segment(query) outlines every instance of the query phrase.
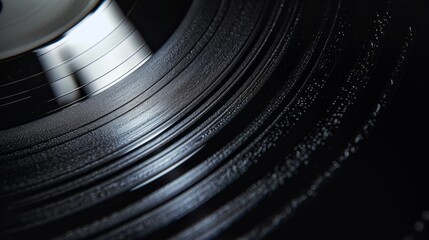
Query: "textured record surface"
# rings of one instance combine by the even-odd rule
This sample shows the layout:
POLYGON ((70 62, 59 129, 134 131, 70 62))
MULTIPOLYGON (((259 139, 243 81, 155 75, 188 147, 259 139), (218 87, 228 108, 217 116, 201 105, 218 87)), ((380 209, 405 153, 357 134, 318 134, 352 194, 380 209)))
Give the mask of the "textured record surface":
POLYGON ((404 1, 261 1, 253 0, 210 1, 194 0, 183 21, 168 41, 159 48, 148 62, 119 83, 96 96, 64 110, 27 124, 1 131, 0 140, 0 230, 2 239, 35 236, 46 238, 76 239, 85 238, 137 239, 170 238, 185 239, 274 237, 276 233, 282 234, 292 216, 307 200, 312 201, 322 184, 332 179, 345 160, 354 154, 377 124, 401 83, 421 35, 410 10, 415 6, 404 1))

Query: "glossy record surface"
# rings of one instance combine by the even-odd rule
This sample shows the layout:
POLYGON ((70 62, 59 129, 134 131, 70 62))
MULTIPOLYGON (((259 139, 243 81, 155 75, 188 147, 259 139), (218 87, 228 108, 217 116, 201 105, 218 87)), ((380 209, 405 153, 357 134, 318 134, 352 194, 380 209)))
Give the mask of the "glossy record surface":
POLYGON ((170 238, 183 239, 280 237, 292 215, 302 204, 316 195, 320 186, 333 176, 346 160, 356 152, 385 111, 405 74, 419 31, 409 17, 408 6, 404 1, 308 1, 304 0, 282 1, 192 1, 183 21, 174 33, 147 62, 118 83, 97 95, 71 107, 26 124, 0 131, 1 238, 15 238, 38 235, 47 238, 77 239, 81 238, 144 239, 170 238))
MULTIPOLYGON (((82 12, 74 10, 69 4, 45 1, 39 8, 44 9, 45 4, 49 6, 41 13, 34 14, 27 17, 25 22, 35 21, 35 27, 29 24, 24 24, 28 28, 22 27, 20 22, 7 25, 14 30, 21 29, 14 36, 6 31, 2 31, 2 36, 8 36, 9 40, 15 42, 25 41, 30 45, 40 44, 45 36, 56 34, 54 40, 42 42, 41 46, 35 47, 29 51, 0 61, 0 112, 3 116, 0 120, 0 129, 5 129, 31 121, 75 104, 87 98, 95 95, 105 90, 124 78, 135 69, 145 63, 151 57, 151 50, 142 37, 140 32, 131 21, 133 10, 139 4, 135 1, 123 1, 120 6, 114 0, 96 1, 97 6, 88 10, 92 10, 77 24, 61 34, 55 33, 61 29, 51 29, 37 21, 41 14, 43 20, 49 24, 54 23, 61 26, 61 19, 69 24, 73 23, 69 18, 75 15, 80 16, 82 12), (35 38, 27 28, 44 37, 40 39, 32 39, 24 34, 29 34, 35 38), (56 13, 50 17, 42 13, 47 11, 56 13), (62 12, 69 13, 58 20, 62 12)), ((15 12, 25 12, 32 4, 21 6, 18 1, 14 7, 21 11, 15 11, 9 3, 5 11, 12 20, 15 12)), ((7 44, 1 45, 6 49, 15 49, 7 44)), ((89 5, 93 6, 95 2, 89 2, 83 6, 89 5)))

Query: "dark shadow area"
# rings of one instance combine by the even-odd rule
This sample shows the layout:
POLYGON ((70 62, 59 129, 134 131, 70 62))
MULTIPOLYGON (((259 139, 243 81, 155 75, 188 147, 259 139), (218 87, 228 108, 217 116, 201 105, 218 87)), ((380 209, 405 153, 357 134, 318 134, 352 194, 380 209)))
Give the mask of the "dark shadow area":
POLYGON ((429 183, 428 124, 427 86, 428 48, 429 34, 426 23, 429 18, 425 16, 424 9, 428 9, 428 3, 423 1, 409 1, 412 10, 406 17, 413 18, 413 28, 415 35, 414 55, 409 64, 407 74, 403 80, 391 105, 373 132, 355 156, 350 159, 331 181, 326 184, 317 197, 300 208, 290 220, 271 235, 284 239, 411 239, 419 240, 429 239, 429 223, 426 215, 429 208, 429 183))
MULTIPOLYGON (((131 14, 130 19, 133 23, 140 31, 143 37, 152 51, 154 52, 162 46, 174 32, 186 14, 192 1, 190 0, 171 1, 165 0, 152 1, 148 0, 141 1, 138 1, 131 14)), ((120 5, 127 4, 126 1, 122 1, 118 1, 120 5)))

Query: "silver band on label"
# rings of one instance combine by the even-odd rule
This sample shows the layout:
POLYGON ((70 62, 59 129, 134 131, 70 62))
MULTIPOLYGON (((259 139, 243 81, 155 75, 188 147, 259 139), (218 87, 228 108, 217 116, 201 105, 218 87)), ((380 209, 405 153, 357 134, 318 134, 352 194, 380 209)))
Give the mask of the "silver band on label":
POLYGON ((0 114, 12 118, 19 115, 25 117, 26 112, 33 112, 37 115, 43 115, 70 105, 101 92, 118 82, 146 62, 151 57, 151 51, 142 37, 139 30, 127 19, 127 13, 122 10, 114 0, 106 0, 98 3, 98 5, 76 24, 58 37, 32 50, 13 57, 9 57, 0 61, 0 114), (31 61, 35 64, 26 64, 31 61))

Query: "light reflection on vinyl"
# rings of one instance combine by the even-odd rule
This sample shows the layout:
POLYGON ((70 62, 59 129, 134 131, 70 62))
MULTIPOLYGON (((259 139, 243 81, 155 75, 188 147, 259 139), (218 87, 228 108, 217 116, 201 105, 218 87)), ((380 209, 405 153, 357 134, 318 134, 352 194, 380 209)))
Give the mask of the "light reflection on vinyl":
POLYGON ((2 11, 0 15, 0 60, 6 58, 15 56, 29 50, 34 49, 56 38, 72 27, 88 14, 98 4, 99 0, 80 1, 66 0, 40 0, 36 1, 20 0, 2 0, 2 11))
POLYGON ((134 69, 148 60, 151 52, 137 30, 125 17, 115 2, 105 1, 97 11, 86 18, 82 21, 74 28, 66 33, 64 38, 57 42, 46 47, 40 48, 35 51, 40 61, 53 92, 56 97, 54 100, 61 106, 74 102, 84 97, 98 92, 124 77, 134 69))
MULTIPOLYGON (((12 49, 25 50, 31 48, 36 44, 44 45, 21 55, 16 58, 7 59, 0 63, 2 70, 2 76, 0 84, 0 111, 7 117, 2 119, 3 127, 6 127, 18 119, 22 122, 57 110, 99 93, 122 79, 149 59, 152 53, 139 32, 127 18, 128 11, 124 13, 115 1, 108 0, 100 2, 96 1, 88 2, 83 7, 87 8, 88 15, 53 41, 41 44, 42 40, 64 29, 64 27, 59 29, 53 28, 51 33, 44 32, 48 28, 38 21, 42 19, 48 23, 55 23, 62 12, 69 13, 64 20, 69 24, 74 22, 68 19, 83 13, 81 10, 75 12, 69 10, 76 8, 73 3, 66 4, 61 2, 26 2, 26 4, 19 2, 6 2, 6 7, 11 7, 3 17, 0 28, 2 35, 1 41, 5 49, 1 54, 7 57, 10 52, 5 50, 12 49), (35 66, 40 66, 38 70, 17 76, 16 72, 20 73, 21 69, 6 67, 13 65, 19 67, 19 62, 27 62, 35 66), (26 27, 34 17, 35 27, 36 33, 40 27, 40 39, 36 39, 37 35, 29 39, 24 33, 28 34, 29 30, 19 25, 23 23, 26 27), (10 13, 21 11, 22 8, 27 9, 35 8, 30 4, 36 4, 38 8, 16 21, 10 13), (58 12, 52 15, 52 19, 46 19, 41 16, 47 12, 58 12), (14 38, 23 39, 31 42, 23 44, 19 41, 13 41, 14 38), (8 46, 15 43, 22 44, 22 47, 8 46), (46 5, 50 7, 40 13, 37 9, 43 9, 46 5), (98 3, 96 9, 88 8, 93 6, 98 3), (11 29, 20 29, 23 31, 13 31, 11 29)), ((132 11, 133 5, 127 10, 132 11)))

